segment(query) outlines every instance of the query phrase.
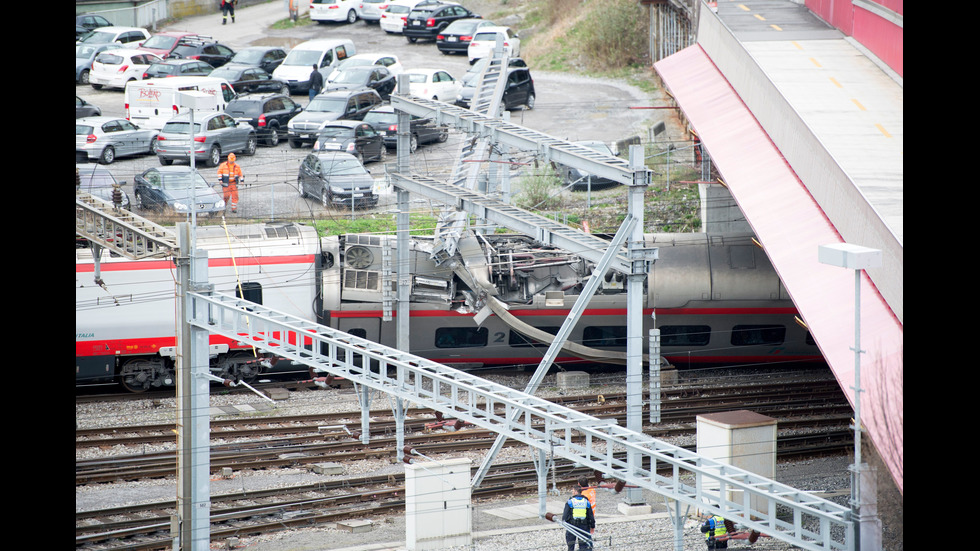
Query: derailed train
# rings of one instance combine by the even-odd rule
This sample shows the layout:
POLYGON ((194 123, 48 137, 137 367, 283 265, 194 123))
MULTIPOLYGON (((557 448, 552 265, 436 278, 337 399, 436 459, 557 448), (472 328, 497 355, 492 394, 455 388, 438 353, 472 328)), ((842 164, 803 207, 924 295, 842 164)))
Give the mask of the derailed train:
MULTIPOLYGON (((422 237, 411 238, 408 271, 411 276, 410 352, 461 369, 537 366, 592 272, 595 264, 577 255, 542 244, 524 236, 495 234, 470 238, 466 246, 468 258, 448 263, 434 255, 435 239, 422 237), (494 305, 492 316, 477 315, 488 303, 494 305)), ((763 251, 753 244, 750 234, 646 234, 646 247, 659 247, 659 259, 653 264, 644 287, 644 336, 655 323, 661 332, 661 355, 676 367, 774 362, 823 361, 807 331, 793 319, 798 313, 763 251)), ((396 244, 394 236, 355 234, 318 238, 312 227, 282 223, 198 228, 197 245, 209 253, 209 279, 214 289, 390 346, 396 343, 396 323, 390 314, 396 309, 396 244)), ((95 282, 92 248, 76 248, 76 384, 116 382, 135 392, 174 384, 176 351, 175 269, 172 259, 134 261, 104 254, 100 261, 101 285, 95 282)), ((554 362, 567 369, 586 363, 611 363, 626 352, 626 286, 622 277, 609 271, 554 362)), ((259 352, 226 337, 210 336, 211 371, 220 378, 250 380, 269 368, 259 352)), ((288 362, 279 362, 275 370, 289 369, 288 362)))

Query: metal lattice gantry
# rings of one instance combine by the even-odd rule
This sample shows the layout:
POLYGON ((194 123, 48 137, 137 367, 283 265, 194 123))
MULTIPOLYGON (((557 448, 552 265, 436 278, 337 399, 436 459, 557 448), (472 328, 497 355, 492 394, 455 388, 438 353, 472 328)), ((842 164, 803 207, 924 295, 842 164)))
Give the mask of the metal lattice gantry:
POLYGON ((76 234, 85 238, 126 258, 138 259, 170 255, 177 250, 177 238, 170 230, 135 215, 126 210, 117 208, 111 203, 83 192, 76 192, 76 234))
POLYGON ((854 532, 850 509, 772 480, 618 426, 614 421, 599 419, 455 369, 318 324, 227 295, 212 293, 189 293, 188 323, 196 327, 254 346, 401 399, 433 409, 590 468, 671 499, 707 511, 807 550, 853 550, 854 532), (626 455, 637 454, 642 458, 639 466, 627 464, 626 455), (657 473, 663 467, 671 469, 668 477, 657 473))

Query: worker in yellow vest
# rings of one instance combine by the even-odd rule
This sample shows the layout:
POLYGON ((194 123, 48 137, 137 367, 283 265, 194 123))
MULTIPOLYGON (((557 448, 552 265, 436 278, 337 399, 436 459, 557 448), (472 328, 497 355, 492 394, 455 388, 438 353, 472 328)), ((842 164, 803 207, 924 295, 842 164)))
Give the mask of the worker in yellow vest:
POLYGON ((720 516, 715 515, 708 518, 700 527, 700 531, 705 534, 707 546, 708 550, 719 549, 727 549, 728 532, 725 519, 720 516))
POLYGON ((579 541, 579 551, 592 551, 592 539, 595 529, 595 517, 589 500, 583 496, 580 487, 576 487, 574 495, 566 502, 563 513, 562 521, 572 528, 566 528, 566 543, 569 551, 574 551, 576 541, 579 541))

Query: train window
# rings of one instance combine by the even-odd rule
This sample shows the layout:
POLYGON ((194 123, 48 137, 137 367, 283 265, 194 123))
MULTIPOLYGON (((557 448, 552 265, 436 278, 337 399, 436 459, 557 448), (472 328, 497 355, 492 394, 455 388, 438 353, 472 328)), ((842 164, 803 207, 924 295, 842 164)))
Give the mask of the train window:
POLYGON ((367 333, 366 329, 362 328, 351 328, 348 332, 350 335, 361 338, 367 338, 367 333))
POLYGON ((584 328, 583 333, 583 345, 591 347, 627 347, 627 326, 589 326, 584 328))
POLYGON ((487 345, 489 332, 487 328, 464 328, 447 327, 436 329, 435 338, 435 344, 436 348, 454 348, 483 347, 487 345))
POLYGON ((660 327, 661 341, 661 346, 704 346, 709 344, 711 332, 710 326, 702 325, 684 325, 678 326, 664 326, 660 327))
POLYGON ((242 299, 258 304, 262 304, 262 288, 260 283, 254 282, 244 282, 235 287, 235 296, 242 299))
POLYGON ((738 325, 733 328, 731 338, 731 344, 736 346, 755 345, 775 345, 782 344, 785 339, 785 327, 781 325, 738 325))
MULTIPOLYGON (((542 346, 546 347, 550 344, 543 343, 537 340, 516 331, 511 330, 509 334, 508 343, 511 347, 529 347, 542 346)), ((537 329, 544 331, 555 336, 561 327, 538 327, 537 329)))

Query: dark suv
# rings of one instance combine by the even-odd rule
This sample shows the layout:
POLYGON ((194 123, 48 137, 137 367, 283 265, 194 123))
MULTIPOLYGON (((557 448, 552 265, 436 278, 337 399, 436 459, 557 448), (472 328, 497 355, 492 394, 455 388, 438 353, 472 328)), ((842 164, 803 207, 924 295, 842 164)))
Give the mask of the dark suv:
POLYGON ((173 50, 166 59, 194 59, 203 61, 216 68, 225 64, 236 54, 232 49, 224 45, 214 41, 185 38, 173 50))
MULTIPOLYGON (((435 142, 444 143, 448 138, 448 127, 436 125, 433 119, 410 115, 410 126, 409 151, 414 153, 420 144, 435 142)), ((386 146, 392 148, 397 148, 397 127, 398 117, 392 105, 384 105, 374 109, 365 116, 363 121, 371 125, 378 133, 382 135, 386 146)))
POLYGON ((256 130, 258 139, 263 143, 270 146, 275 146, 279 144, 281 138, 285 135, 288 123, 293 117, 303 111, 303 107, 298 104, 285 94, 273 94, 261 96, 247 96, 232 100, 224 111, 238 122, 249 122, 256 130))
POLYGON ((307 106, 304 112, 294 117, 288 124, 288 136, 290 145, 295 148, 301 147, 305 143, 312 144, 316 139, 321 129, 330 122, 340 119, 355 120, 362 120, 369 111, 383 103, 379 94, 373 89, 362 88, 353 90, 344 90, 322 93, 316 96, 307 106))
MULTIPOLYGON (((510 110, 523 106, 527 110, 533 109, 536 97, 533 80, 528 67, 508 67, 508 81, 503 93, 502 108, 510 110)), ((455 104, 465 108, 469 108, 479 78, 463 86, 455 104)))
POLYGON ((436 40, 439 33, 443 31, 450 23, 459 19, 472 18, 479 19, 483 17, 458 4, 441 2, 424 2, 415 6, 409 14, 402 32, 409 42, 414 43, 419 39, 427 39, 436 40))

